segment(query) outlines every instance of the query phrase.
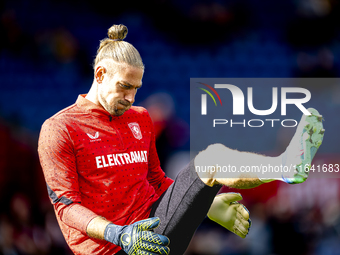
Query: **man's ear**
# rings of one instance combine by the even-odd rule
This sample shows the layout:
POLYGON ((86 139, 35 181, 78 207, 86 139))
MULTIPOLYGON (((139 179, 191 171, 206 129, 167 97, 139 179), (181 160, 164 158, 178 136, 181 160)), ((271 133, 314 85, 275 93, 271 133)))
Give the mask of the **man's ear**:
POLYGON ((104 78, 104 74, 106 73, 106 68, 100 65, 98 66, 97 67, 95 71, 95 78, 97 83, 100 84, 101 84, 104 78))

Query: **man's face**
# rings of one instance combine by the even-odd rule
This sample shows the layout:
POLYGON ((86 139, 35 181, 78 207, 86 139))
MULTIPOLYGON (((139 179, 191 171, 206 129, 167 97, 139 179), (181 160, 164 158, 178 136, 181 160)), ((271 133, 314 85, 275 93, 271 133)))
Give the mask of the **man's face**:
POLYGON ((110 76, 107 72, 103 74, 103 78, 102 82, 98 84, 98 99, 103 108, 107 111, 112 115, 120 116, 131 107, 135 100, 135 96, 137 91, 142 85, 143 69, 126 65, 121 66, 115 74, 110 76))

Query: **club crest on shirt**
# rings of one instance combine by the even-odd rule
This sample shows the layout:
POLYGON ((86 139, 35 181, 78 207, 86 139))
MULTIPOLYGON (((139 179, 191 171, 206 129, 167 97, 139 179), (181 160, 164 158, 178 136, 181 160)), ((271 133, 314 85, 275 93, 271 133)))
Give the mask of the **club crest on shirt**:
POLYGON ((133 123, 128 123, 128 125, 132 132, 135 138, 139 140, 142 139, 142 134, 138 123, 136 122, 131 122, 133 123))

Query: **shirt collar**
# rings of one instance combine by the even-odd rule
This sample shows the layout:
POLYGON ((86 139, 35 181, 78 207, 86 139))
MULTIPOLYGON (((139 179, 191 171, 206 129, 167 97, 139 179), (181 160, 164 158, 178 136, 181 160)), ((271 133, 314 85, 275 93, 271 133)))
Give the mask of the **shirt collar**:
POLYGON ((100 105, 98 105, 85 98, 87 94, 82 94, 78 96, 76 103, 77 106, 83 109, 84 109, 85 112, 96 113, 102 115, 110 116, 109 112, 108 112, 100 105))

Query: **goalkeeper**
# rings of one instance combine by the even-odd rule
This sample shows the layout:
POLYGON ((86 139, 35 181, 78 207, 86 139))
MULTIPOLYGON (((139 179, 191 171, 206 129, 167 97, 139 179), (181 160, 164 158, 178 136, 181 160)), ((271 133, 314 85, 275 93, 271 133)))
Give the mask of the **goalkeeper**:
POLYGON ((238 188, 251 188, 270 181, 279 180, 289 183, 300 183, 306 180, 308 174, 303 171, 292 172, 285 176, 258 176, 252 173, 223 176, 214 171, 203 173, 195 172, 195 166, 238 165, 245 161, 250 165, 259 164, 283 165, 294 164, 298 166, 310 164, 323 139, 322 118, 315 109, 310 109, 311 114, 303 117, 293 138, 285 153, 277 157, 269 157, 231 150, 223 145, 215 144, 200 152, 192 162, 180 173, 174 181, 167 177, 161 169, 155 146, 155 139, 153 125, 148 113, 144 108, 132 106, 137 90, 141 87, 144 68, 140 55, 132 45, 123 40, 128 32, 124 25, 114 26, 109 29, 109 37, 101 41, 94 64, 94 81, 87 95, 79 95, 76 102, 45 121, 40 132, 38 151, 50 199, 53 204, 57 219, 63 234, 72 251, 76 254, 168 254, 179 255, 184 253, 195 231, 206 215, 227 229, 244 238, 248 232, 250 225, 249 214, 243 206, 236 202, 243 198, 236 193, 217 194, 222 185, 238 188))

